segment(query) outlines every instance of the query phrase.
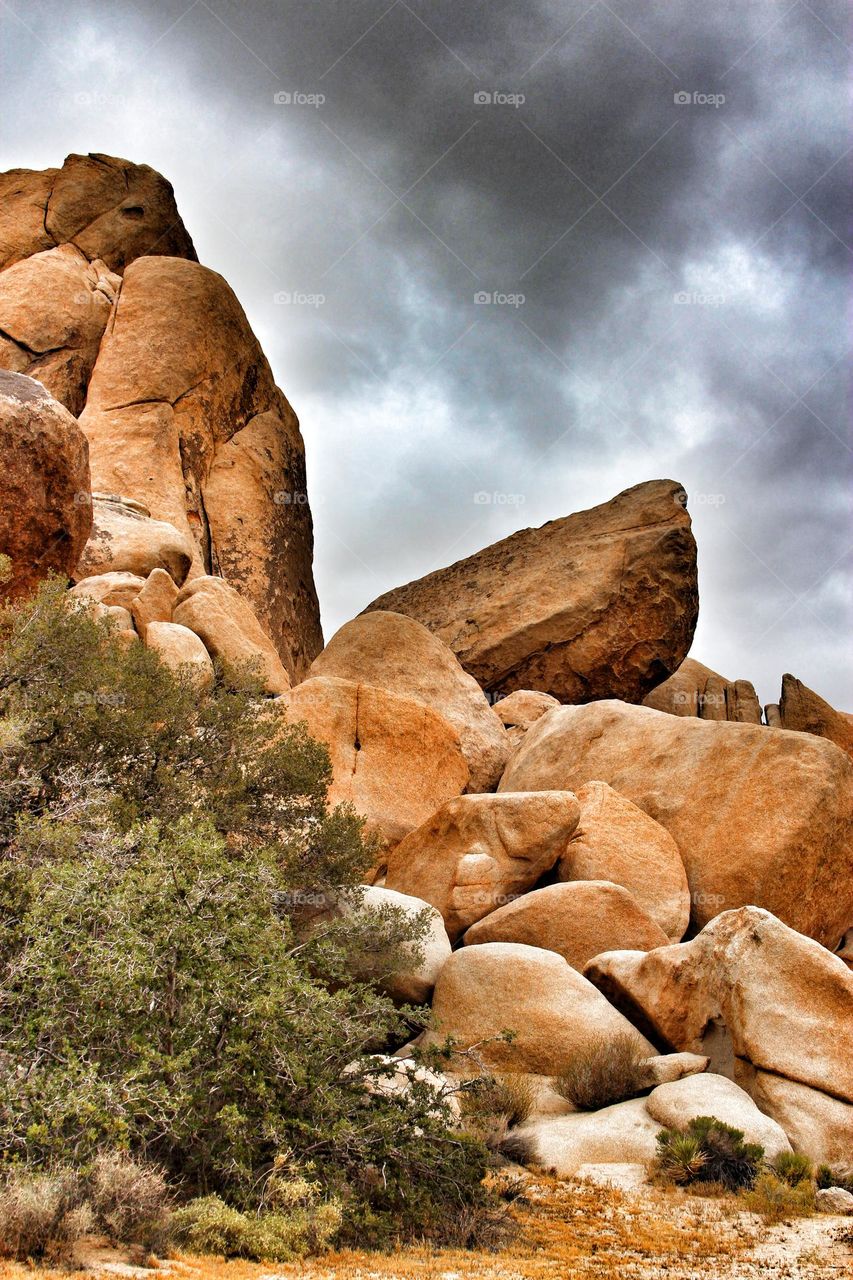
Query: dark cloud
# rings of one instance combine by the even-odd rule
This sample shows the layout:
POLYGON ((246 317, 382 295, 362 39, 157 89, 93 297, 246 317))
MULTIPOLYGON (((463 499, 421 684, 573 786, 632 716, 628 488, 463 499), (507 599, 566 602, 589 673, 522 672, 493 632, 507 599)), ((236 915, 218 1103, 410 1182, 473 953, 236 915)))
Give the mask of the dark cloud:
POLYGON ((224 273, 239 295, 304 426, 317 531, 317 574, 328 632, 379 592, 510 532, 598 501, 641 479, 670 474, 687 485, 700 546, 702 611, 694 654, 729 675, 753 678, 764 701, 777 697, 780 672, 790 669, 840 705, 853 707, 849 678, 850 444, 843 384, 849 181, 844 109, 846 12, 835 0, 639 3, 635 0, 251 0, 164 0, 76 6, 11 0, 2 17, 9 67, 3 166, 56 164, 68 150, 102 150, 149 162, 169 175, 203 261, 224 273), (324 298, 318 305, 275 302, 281 292, 324 298), (478 291, 503 300, 478 304, 478 291))

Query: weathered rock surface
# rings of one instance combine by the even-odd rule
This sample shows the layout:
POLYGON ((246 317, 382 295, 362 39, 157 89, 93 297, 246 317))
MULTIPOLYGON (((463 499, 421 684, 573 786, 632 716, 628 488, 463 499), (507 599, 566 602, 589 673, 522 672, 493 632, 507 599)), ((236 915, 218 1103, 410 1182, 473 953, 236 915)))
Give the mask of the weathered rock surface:
POLYGON ((792 1148, 783 1128, 761 1111, 747 1092, 725 1076, 709 1073, 700 1073, 656 1087, 646 1099, 646 1107, 652 1118, 665 1128, 686 1128, 690 1121, 701 1116, 711 1116, 742 1131, 746 1141, 763 1145, 768 1161, 781 1154, 791 1152, 792 1148))
POLYGON ((51 572, 70 576, 88 537, 92 519, 87 441, 74 418, 36 381, 24 375, 0 370, 0 450, 4 471, 4 490, 0 513, 0 552, 11 560, 11 577, 0 585, 0 596, 16 599, 28 594, 51 572))
POLYGON ((828 739, 853 758, 853 721, 846 715, 838 711, 812 690, 789 673, 782 676, 782 687, 779 711, 781 728, 814 734, 828 739))
POLYGON ((638 1088, 643 1089, 650 1088, 663 1084, 681 1080, 707 1071, 710 1061, 708 1057, 685 1052, 653 1056, 643 1061, 638 1076, 638 1088))
POLYGON ((332 677, 317 677, 306 681, 289 692, 281 701, 290 721, 304 721, 311 735, 329 746, 334 779, 328 796, 332 805, 348 800, 368 821, 368 829, 379 836, 385 844, 395 844, 422 823, 446 801, 461 794, 468 782, 468 770, 457 733, 445 718, 422 703, 367 685, 332 677))
POLYGON ((92 601, 105 606, 119 606, 132 611, 133 602, 144 587, 146 580, 138 575, 126 572, 110 572, 81 579, 72 587, 68 594, 71 599, 92 601))
POLYGON ((795 1150, 806 1155, 816 1164, 827 1163, 831 1168, 853 1173, 853 1104, 792 1080, 736 1062, 737 1081, 747 1090, 764 1113, 773 1117, 784 1130, 795 1150))
POLYGON ((818 1212, 849 1216, 853 1214, 853 1193, 841 1187, 833 1187, 817 1190, 815 1197, 815 1207, 818 1212))
POLYGON ((530 889, 555 864, 578 821, 579 809, 575 797, 567 792, 546 792, 537 794, 467 795, 450 800, 390 852, 385 885, 429 902, 441 912, 451 941, 456 941, 467 928, 498 907, 530 889))
POLYGON ((38 171, 18 169, 0 175, 0 268, 67 242, 79 249, 90 261, 101 258, 112 271, 120 271, 132 260, 148 253, 196 260, 195 250, 177 211, 171 185, 153 169, 108 155, 68 155, 61 169, 38 171))
POLYGON ((672 714, 718 721, 724 720, 741 723, 761 724, 761 708, 753 685, 747 680, 730 681, 692 658, 686 658, 676 672, 643 699, 643 705, 672 714))
POLYGON ((585 707, 561 707, 551 711, 530 729, 506 771, 499 790, 576 789, 601 778, 669 830, 681 852, 691 890, 693 918, 700 927, 724 910, 752 903, 766 908, 793 927, 834 949, 853 919, 853 767, 842 751, 820 738, 747 724, 709 723, 608 700, 585 707))
POLYGON ((794 1144, 820 1111, 827 1117, 825 1145, 839 1142, 839 1129, 850 1139, 853 1105, 853 975, 837 957, 758 907, 747 907, 720 915, 690 942, 645 953, 622 951, 599 956, 586 967, 585 975, 656 1042, 674 1049, 708 1054, 714 1072, 732 1077, 754 1097, 759 1106, 780 1123, 794 1144), (785 1087, 781 1096, 774 1093, 774 1081, 804 1087, 805 1096, 785 1087))
POLYGON ((690 893, 686 871, 678 846, 667 830, 636 805, 604 782, 591 781, 578 788, 577 795, 581 811, 579 823, 559 863, 558 876, 561 881, 604 880, 623 886, 632 896, 643 912, 662 929, 669 941, 680 941, 690 920, 690 893))
POLYGON ((90 443, 93 486, 103 492, 128 494, 145 504, 156 519, 171 523, 192 540, 195 552, 190 576, 222 575, 246 598, 292 677, 302 676, 323 645, 311 566, 313 537, 306 490, 303 444, 295 414, 274 382, 270 368, 234 294, 220 276, 192 261, 144 256, 129 265, 89 386, 87 402, 80 421, 90 443))
POLYGON ((539 718, 554 706, 560 705, 557 699, 548 694, 530 690, 518 690, 497 701, 493 707, 494 712, 505 726, 509 742, 512 750, 516 749, 528 728, 539 718))
POLYGON ((97 258, 91 264, 82 251, 70 243, 31 256, 0 272, 0 367, 26 373, 38 381, 76 417, 85 405, 86 390, 121 279, 97 258))
POLYGON ((212 686, 214 679, 214 668, 210 657, 201 639, 185 626, 167 621, 151 621, 146 627, 144 637, 145 646, 155 651, 166 666, 174 671, 185 670, 203 691, 212 686))
POLYGON ((93 498, 93 519, 92 530, 75 571, 77 580, 109 572, 129 572, 146 578, 155 569, 165 570, 179 587, 186 579, 195 550, 192 540, 169 523, 152 519, 143 506, 137 502, 116 496, 94 493, 93 498))
POLYGON ((195 632, 211 655, 232 667, 254 663, 265 693, 274 695, 286 692, 290 686, 289 677, 271 641, 260 625, 249 604, 232 585, 217 577, 205 576, 193 579, 184 586, 176 600, 171 619, 195 632))
POLYGON ((630 893, 619 885, 601 881, 578 882, 553 885, 534 890, 499 908, 468 928, 464 936, 465 945, 493 942, 518 942, 558 952, 575 970, 581 971, 590 960, 601 952, 626 949, 646 951, 669 944, 670 939, 641 909, 630 893))
POLYGON ((495 790, 509 754, 509 739, 476 681, 464 671, 449 648, 421 624, 403 615, 379 611, 355 618, 339 630, 311 666, 310 676, 333 676, 364 683, 422 702, 442 714, 456 730, 470 771, 469 789, 475 793, 495 790))
POLYGON ((163 568, 154 568, 147 577, 143 586, 130 605, 134 627, 144 639, 148 625, 154 622, 171 622, 173 611, 179 592, 178 588, 169 574, 163 568))
POLYGON ((682 488, 670 480, 639 484, 598 507, 519 532, 455 564, 381 596, 367 608, 405 613, 426 625, 451 647, 463 665, 487 691, 498 693, 534 688, 573 704, 611 696, 637 702, 678 667, 690 647, 698 611, 696 550, 682 488))
POLYGON ((660 1124, 649 1115, 643 1098, 638 1098, 615 1104, 592 1113, 575 1113, 552 1118, 534 1118, 516 1129, 513 1134, 528 1141, 532 1148, 531 1163, 553 1171, 557 1177, 572 1177, 585 1165, 620 1165, 628 1163, 646 1166, 655 1158, 660 1124))
POLYGON ((424 1045, 443 1043, 446 1036, 453 1036, 461 1049, 479 1046, 477 1052, 487 1066, 502 1070, 527 1072, 553 1076, 561 1073, 577 1053, 601 1037, 633 1036, 642 1055, 654 1054, 652 1045, 623 1018, 593 986, 556 953, 515 943, 490 943, 458 950, 448 959, 437 980, 433 998, 433 1027, 421 1038, 424 1045), (511 1043, 499 1038, 505 1030, 517 1033, 511 1043))

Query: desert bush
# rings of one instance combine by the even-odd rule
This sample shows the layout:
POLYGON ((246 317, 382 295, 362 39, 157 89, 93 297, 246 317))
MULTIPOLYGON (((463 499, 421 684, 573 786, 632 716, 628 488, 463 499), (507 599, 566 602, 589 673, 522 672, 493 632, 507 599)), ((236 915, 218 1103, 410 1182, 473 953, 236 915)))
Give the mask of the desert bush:
POLYGON ((792 1217, 809 1215, 815 1211, 815 1185, 808 1177, 794 1184, 786 1178, 777 1176, 772 1170, 768 1169, 758 1175, 754 1185, 743 1193, 743 1202, 749 1210, 758 1214, 770 1225, 777 1224, 792 1217))
POLYGON ((776 1177, 790 1186, 795 1187, 804 1182, 813 1182, 815 1178, 815 1171, 812 1161, 806 1156, 799 1153, 789 1152, 782 1152, 770 1163, 770 1170, 776 1177))
POLYGON ((643 1057, 633 1036, 626 1034, 610 1037, 596 1037, 583 1049, 577 1053, 567 1068, 555 1081, 555 1090, 579 1110, 594 1111, 636 1095, 642 1088, 640 1067, 643 1057))
POLYGON ((79 1178, 66 1169, 52 1173, 35 1173, 25 1168, 9 1170, 0 1186, 0 1255, 24 1261, 43 1259, 54 1262, 66 1261, 74 1243, 93 1228, 92 1212, 82 1196, 79 1178))
POLYGON ((716 1182, 734 1190, 753 1185, 763 1165, 764 1149, 758 1144, 744 1142, 743 1132, 713 1117, 694 1117, 684 1130, 664 1129, 657 1136, 658 1151, 655 1163, 656 1171, 666 1179, 685 1185, 697 1182, 716 1182))
POLYGON ((840 1187, 853 1194, 853 1171, 840 1171, 822 1163, 816 1170, 815 1178, 818 1189, 828 1189, 832 1187, 840 1187))
MULTIPOLYGON (((45 1172, 60 1163, 96 1169, 104 1151, 126 1151, 137 1163, 157 1165, 185 1198, 218 1196, 229 1210, 269 1218, 279 1211, 262 1197, 283 1151, 322 1192, 322 1204, 341 1202, 342 1231, 369 1240, 459 1236, 454 1222, 462 1214, 492 1213, 494 1200, 481 1185, 488 1158, 484 1146, 454 1131, 449 1107, 415 1080, 405 1098, 363 1086, 379 1069, 371 1055, 404 1042, 425 1023, 425 1011, 399 1010, 370 984, 345 980, 380 927, 388 970, 410 961, 418 935, 404 913, 386 909, 371 932, 367 910, 352 927, 306 945, 295 941, 293 918, 305 902, 329 892, 358 894, 359 877, 374 855, 351 808, 328 809, 329 753, 262 698, 248 673, 232 674, 203 698, 141 645, 123 648, 84 611, 68 608, 63 592, 50 585, 24 605, 0 611, 0 1166, 26 1161, 45 1172)), ((131 1173, 115 1164, 102 1170, 101 1196, 113 1179, 113 1232, 131 1211, 117 1192, 131 1173)))
POLYGON ((267 1261, 286 1262, 310 1253, 318 1253, 327 1248, 340 1229, 342 1217, 340 1205, 334 1201, 257 1214, 244 1213, 230 1207, 216 1195, 193 1200, 172 1215, 171 1235, 174 1242, 194 1252, 267 1261))
POLYGON ((468 1132, 479 1138, 491 1153, 522 1163, 530 1154, 530 1145, 511 1131, 530 1117, 536 1102, 536 1090, 532 1080, 521 1074, 483 1076, 467 1082, 460 1094, 463 1127, 468 1132))
POLYGON ((164 1173, 158 1168, 136 1162, 124 1152, 105 1152, 96 1156, 87 1183, 87 1198, 99 1227, 114 1241, 139 1243, 155 1250, 163 1246, 168 1236, 171 1198, 164 1173))

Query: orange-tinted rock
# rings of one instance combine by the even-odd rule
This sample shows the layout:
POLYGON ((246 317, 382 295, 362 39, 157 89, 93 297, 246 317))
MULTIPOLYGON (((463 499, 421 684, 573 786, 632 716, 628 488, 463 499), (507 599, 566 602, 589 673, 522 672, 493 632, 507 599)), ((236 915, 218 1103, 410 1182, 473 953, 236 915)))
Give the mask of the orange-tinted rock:
POLYGON ((402 841, 389 855, 386 886, 429 902, 442 913, 450 941, 456 941, 467 928, 498 907, 530 889, 543 874, 552 869, 578 822, 578 800, 569 792, 544 792, 535 794, 467 795, 448 801, 402 841))
POLYGON ((718 723, 674 716, 612 700, 586 706, 556 708, 529 730, 503 777, 501 791, 576 789, 593 780, 604 780, 661 824, 672 835, 681 853, 691 890, 693 919, 701 926, 724 910, 751 904, 764 907, 793 927, 832 948, 853 922, 853 763, 836 746, 820 738, 748 724, 718 723))
POLYGON ((154 622, 171 622, 174 608, 179 593, 178 588, 168 573, 163 568, 155 568, 151 572, 139 592, 132 601, 131 612, 135 628, 144 639, 147 627, 154 622))
POLYGON ((271 641, 261 627, 250 606, 235 588, 221 578, 206 576, 188 582, 177 596, 172 614, 172 622, 188 628, 199 637, 210 654, 232 668, 253 665, 265 693, 272 695, 282 694, 290 688, 289 677, 271 641))
POLYGON ((130 572, 146 578, 155 568, 164 570, 178 586, 184 582, 193 559, 194 545, 189 537, 165 521, 154 520, 140 504, 124 499, 96 493, 93 497, 93 523, 91 533, 75 571, 75 576, 80 579, 110 572, 130 572))
POLYGON ((407 614, 430 628, 453 649, 465 669, 490 693, 536 688, 566 702, 578 703, 611 696, 637 702, 678 667, 690 647, 698 611, 696 548, 681 486, 663 479, 638 485, 600 506, 517 533, 453 565, 383 595, 368 607, 407 614))
POLYGON ((822 736, 833 742, 853 758, 853 721, 843 713, 839 712, 817 694, 790 674, 784 674, 782 680, 782 690, 779 708, 781 728, 822 736))
POLYGON ((469 789, 475 793, 495 790, 509 754, 508 738, 477 682, 463 670, 451 650, 425 627, 403 615, 378 611, 355 618, 338 631, 312 665, 310 676, 334 676, 372 685, 424 703, 443 715, 457 731, 470 772, 469 789))
POLYGON ((87 441, 74 418, 37 382, 24 375, 0 370, 0 454, 4 469, 3 501, 0 505, 0 552, 11 560, 10 578, 0 584, 0 596, 16 599, 29 594, 50 572, 69 577, 90 533, 92 518, 87 441))
POLYGON ((128 266, 112 321, 104 337, 80 422, 90 441, 93 487, 104 492, 126 494, 146 504, 153 517, 170 523, 193 540, 195 555, 189 576, 222 575, 246 598, 292 677, 302 677, 323 644, 312 574, 313 533, 306 492, 303 444, 295 414, 274 381, 269 366, 234 294, 220 276, 190 260, 144 257, 128 266))
POLYGON ((214 668, 210 657, 201 639, 186 627, 172 622, 152 621, 147 625, 144 636, 145 645, 156 652, 163 663, 173 671, 187 673, 202 691, 211 687, 214 681, 214 668))
POLYGON ((742 723, 761 723, 761 708, 754 688, 750 682, 745 680, 730 681, 692 658, 686 658, 676 672, 643 699, 643 705, 675 715, 693 716, 716 721, 727 720, 742 723))
POLYGON ((291 722, 304 721, 311 735, 329 747, 334 779, 329 794, 330 804, 349 802, 367 819, 368 829, 386 844, 396 844, 452 797, 460 795, 468 783, 468 770, 457 733, 445 718, 424 704, 375 687, 333 677, 315 677, 295 687, 279 701, 291 722))
POLYGON ((669 945, 670 939, 641 909, 630 893, 619 885, 601 881, 578 881, 535 889, 500 907, 468 929, 464 937, 465 945, 493 942, 518 942, 558 952, 575 970, 582 971, 587 963, 601 952, 626 949, 646 951, 669 945))

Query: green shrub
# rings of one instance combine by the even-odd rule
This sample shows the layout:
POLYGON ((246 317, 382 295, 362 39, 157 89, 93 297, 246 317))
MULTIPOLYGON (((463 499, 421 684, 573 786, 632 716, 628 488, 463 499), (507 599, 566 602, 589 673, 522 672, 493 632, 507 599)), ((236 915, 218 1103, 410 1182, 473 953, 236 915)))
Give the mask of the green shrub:
POLYGON ((853 1194, 853 1172, 845 1172, 831 1167, 825 1164, 821 1164, 816 1171, 816 1184, 819 1189, 827 1189, 833 1187, 840 1187, 853 1194))
POLYGON ((310 1253, 318 1253, 328 1247, 340 1229, 342 1217, 340 1206, 334 1201, 315 1204, 309 1207, 295 1207, 286 1212, 274 1211, 254 1215, 240 1212, 228 1206, 216 1195, 195 1199, 172 1215, 171 1232, 174 1242, 193 1252, 268 1261, 287 1262, 310 1253))
POLYGON ((779 1177, 770 1170, 766 1170, 758 1175, 753 1187, 743 1192, 743 1202, 749 1210, 761 1215, 768 1224, 773 1225, 797 1216, 807 1216, 815 1211, 815 1184, 809 1179, 803 1179, 794 1184, 785 1178, 779 1177))
POLYGON ((128 1170, 97 1164, 104 1151, 126 1151, 137 1163, 157 1165, 183 1196, 219 1196, 227 1208, 259 1218, 287 1217, 288 1227, 270 1221, 264 1231, 309 1236, 318 1206, 281 1211, 264 1194, 283 1152, 322 1193, 322 1204, 341 1203, 343 1235, 369 1240, 459 1237, 459 1221, 492 1215, 495 1201, 481 1185, 488 1155, 483 1145, 455 1132, 448 1105, 415 1080, 405 1098, 364 1085, 380 1069, 371 1055, 405 1043, 426 1021, 425 1011, 399 1010, 370 983, 347 981, 381 929, 386 969, 410 962, 418 934, 402 912, 360 913, 358 921, 304 944, 295 940, 294 919, 305 904, 331 892, 358 894, 358 879, 374 855, 351 808, 328 809, 329 753, 259 695, 248 673, 232 673, 204 698, 141 645, 121 648, 105 625, 68 606, 62 591, 48 585, 31 602, 0 612, 0 1165, 24 1162, 46 1171, 59 1164, 103 1170, 96 1194, 116 1203, 100 1210, 119 1235, 129 1211, 118 1191, 128 1170))
POLYGON ((806 1156, 798 1153, 788 1152, 783 1152, 774 1159, 770 1166, 771 1172, 779 1179, 792 1187, 796 1187, 805 1182, 813 1182, 815 1178, 815 1171, 812 1161, 806 1156))
POLYGON ((635 1095, 643 1089, 640 1067, 643 1057, 634 1037, 627 1033, 611 1037, 597 1037, 575 1055, 569 1066, 555 1081, 555 1090, 579 1110, 595 1111, 635 1095))
POLYGON ((764 1149, 758 1144, 744 1142, 743 1132, 713 1117, 702 1116, 693 1118, 684 1130, 673 1129, 663 1130, 657 1136, 658 1153, 656 1160, 657 1171, 665 1178, 686 1185, 696 1182, 715 1182, 734 1190, 753 1185, 761 1169, 764 1158, 764 1149))

